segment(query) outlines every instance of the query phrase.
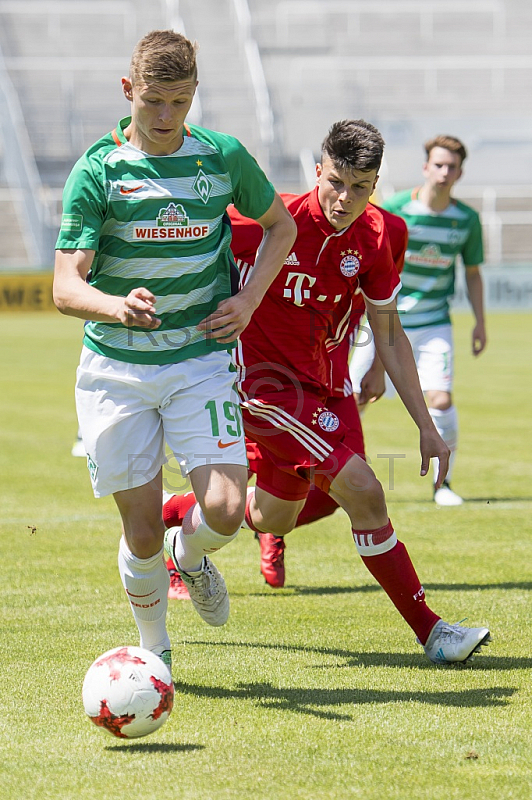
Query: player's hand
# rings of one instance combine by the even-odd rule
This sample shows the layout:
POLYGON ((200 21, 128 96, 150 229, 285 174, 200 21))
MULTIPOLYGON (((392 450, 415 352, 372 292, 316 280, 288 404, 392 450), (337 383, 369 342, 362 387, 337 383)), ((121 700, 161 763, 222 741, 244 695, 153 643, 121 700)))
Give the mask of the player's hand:
POLYGON ((356 397, 358 406, 362 406, 368 403, 375 403, 385 392, 385 380, 383 367, 381 366, 377 369, 371 367, 361 380, 361 391, 356 397))
POLYGON ((216 310, 197 325, 198 330, 204 331, 207 339, 213 339, 222 344, 227 344, 238 338, 248 325, 254 309, 249 307, 241 292, 220 302, 216 310))
POLYGON ((486 332, 483 324, 477 323, 474 328, 472 334, 472 352, 474 356, 478 356, 485 349, 487 342, 486 332))
POLYGON ((446 444, 433 426, 420 430, 420 437, 421 467, 420 474, 423 478, 429 471, 431 458, 439 458, 439 469, 435 484, 435 489, 440 488, 447 474, 450 456, 450 451, 446 444))
POLYGON ((156 316, 155 303, 156 299, 154 295, 144 287, 140 287, 132 290, 125 298, 123 298, 118 310, 118 319, 124 325, 128 327, 134 326, 152 330, 158 328, 161 323, 161 319, 156 316))

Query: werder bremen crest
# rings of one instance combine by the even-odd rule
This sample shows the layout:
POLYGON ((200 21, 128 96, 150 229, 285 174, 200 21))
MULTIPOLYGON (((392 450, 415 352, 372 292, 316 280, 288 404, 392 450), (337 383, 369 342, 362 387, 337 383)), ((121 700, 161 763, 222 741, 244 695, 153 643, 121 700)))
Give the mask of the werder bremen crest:
POLYGON ((213 183, 200 168, 193 184, 193 189, 203 202, 206 204, 211 196, 213 188, 213 183))

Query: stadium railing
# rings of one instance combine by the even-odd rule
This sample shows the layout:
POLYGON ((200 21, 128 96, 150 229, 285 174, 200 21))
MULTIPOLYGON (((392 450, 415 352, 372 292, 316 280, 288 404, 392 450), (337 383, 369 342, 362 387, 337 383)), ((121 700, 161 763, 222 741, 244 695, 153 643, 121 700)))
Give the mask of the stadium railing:
POLYGON ((43 195, 43 188, 27 132, 20 103, 5 66, 3 54, 0 48, 0 127, 3 143, 3 169, 9 187, 20 194, 22 201, 13 203, 17 214, 28 257, 35 266, 44 267, 49 263, 50 230, 49 217, 43 195))

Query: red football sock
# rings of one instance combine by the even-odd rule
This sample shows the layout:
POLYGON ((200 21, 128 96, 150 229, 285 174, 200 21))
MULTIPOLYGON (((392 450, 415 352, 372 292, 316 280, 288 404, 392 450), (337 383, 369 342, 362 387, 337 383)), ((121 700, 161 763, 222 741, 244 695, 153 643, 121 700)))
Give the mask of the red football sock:
POLYGON ((397 540, 390 521, 387 525, 375 530, 353 530, 353 537, 363 561, 370 572, 384 590, 401 615, 416 634, 421 643, 425 644, 432 629, 440 618, 426 604, 425 593, 404 544, 397 540))
POLYGON ((173 495, 163 506, 163 518, 166 528, 182 525, 183 519, 188 510, 197 502, 193 492, 189 492, 183 495, 173 495))

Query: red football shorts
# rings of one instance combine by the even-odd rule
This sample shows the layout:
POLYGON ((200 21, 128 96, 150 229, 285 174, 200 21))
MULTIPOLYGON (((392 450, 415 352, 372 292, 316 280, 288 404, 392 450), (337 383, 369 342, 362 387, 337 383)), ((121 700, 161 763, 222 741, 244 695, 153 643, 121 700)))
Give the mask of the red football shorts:
POLYGON ((317 396, 286 391, 262 395, 258 398, 242 400, 242 408, 250 469, 256 476, 256 484, 265 491, 282 499, 294 501, 306 498, 311 482, 327 493, 334 478, 354 454, 364 458, 364 440, 359 416, 354 397, 329 397, 325 404, 317 396))

